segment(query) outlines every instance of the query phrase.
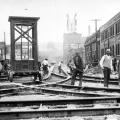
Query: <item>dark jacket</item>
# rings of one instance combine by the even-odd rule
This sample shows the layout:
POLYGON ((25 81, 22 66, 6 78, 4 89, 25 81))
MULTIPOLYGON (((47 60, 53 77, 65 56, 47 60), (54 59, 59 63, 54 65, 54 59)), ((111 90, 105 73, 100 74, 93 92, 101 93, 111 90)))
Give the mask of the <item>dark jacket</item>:
POLYGON ((83 71, 83 67, 84 67, 82 58, 78 55, 76 55, 73 59, 75 65, 77 69, 79 69, 82 73, 83 71))

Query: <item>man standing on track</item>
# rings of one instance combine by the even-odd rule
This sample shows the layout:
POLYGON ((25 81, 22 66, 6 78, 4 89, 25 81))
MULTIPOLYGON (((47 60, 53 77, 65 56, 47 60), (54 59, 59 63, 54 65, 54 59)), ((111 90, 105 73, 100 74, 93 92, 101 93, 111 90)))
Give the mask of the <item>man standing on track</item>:
POLYGON ((112 57, 109 55, 111 54, 110 49, 107 49, 106 52, 106 54, 102 56, 101 60, 100 61, 100 65, 103 70, 104 76, 104 87, 108 87, 108 82, 109 84, 111 70, 113 70, 112 61, 112 57))
POLYGON ((82 87, 82 82, 83 72, 83 68, 84 64, 83 66, 83 61, 78 52, 76 52, 75 56, 73 58, 74 65, 75 65, 73 69, 73 73, 71 83, 71 85, 74 85, 75 84, 75 80, 78 73, 79 75, 79 86, 82 87))

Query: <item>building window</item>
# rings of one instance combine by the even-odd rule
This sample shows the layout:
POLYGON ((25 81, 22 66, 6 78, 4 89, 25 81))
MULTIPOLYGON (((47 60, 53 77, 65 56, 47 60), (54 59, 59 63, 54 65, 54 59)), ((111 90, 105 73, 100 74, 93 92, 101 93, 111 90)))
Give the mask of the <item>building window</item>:
POLYGON ((114 46, 113 44, 112 51, 113 57, 114 55, 114 46))
POLYGON ((120 33, 120 19, 116 24, 116 34, 120 33))
POLYGON ((101 41, 105 40, 104 39, 104 32, 102 32, 101 35, 101 41))
POLYGON ((107 39, 109 35, 108 30, 105 30, 105 39, 107 39))
POLYGON ((110 37, 114 35, 114 26, 113 24, 110 28, 110 37))
POLYGON ((101 56, 105 55, 104 54, 104 49, 101 49, 101 56))

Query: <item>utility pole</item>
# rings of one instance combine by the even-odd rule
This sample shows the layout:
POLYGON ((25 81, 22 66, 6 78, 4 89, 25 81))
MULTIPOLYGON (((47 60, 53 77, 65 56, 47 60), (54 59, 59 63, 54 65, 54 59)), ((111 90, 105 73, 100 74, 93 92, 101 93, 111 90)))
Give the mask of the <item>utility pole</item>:
POLYGON ((96 59, 98 63, 98 47, 97 34, 97 22, 101 20, 99 19, 94 19, 90 21, 94 21, 95 23, 95 33, 96 45, 96 59))
POLYGON ((97 22, 101 20, 99 19, 94 19, 90 21, 94 21, 95 23, 95 32, 97 32, 97 22))
POLYGON ((90 25, 88 27, 88 36, 90 36, 91 32, 90 25))
POLYGON ((5 32, 4 33, 4 51, 5 61, 6 59, 6 43, 5 32))

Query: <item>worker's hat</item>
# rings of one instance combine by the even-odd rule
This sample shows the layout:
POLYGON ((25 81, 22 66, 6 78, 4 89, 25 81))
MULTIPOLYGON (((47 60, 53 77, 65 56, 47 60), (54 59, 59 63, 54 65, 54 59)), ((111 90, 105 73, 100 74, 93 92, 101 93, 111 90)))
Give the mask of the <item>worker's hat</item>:
POLYGON ((110 49, 108 49, 107 48, 106 53, 111 53, 110 49))

